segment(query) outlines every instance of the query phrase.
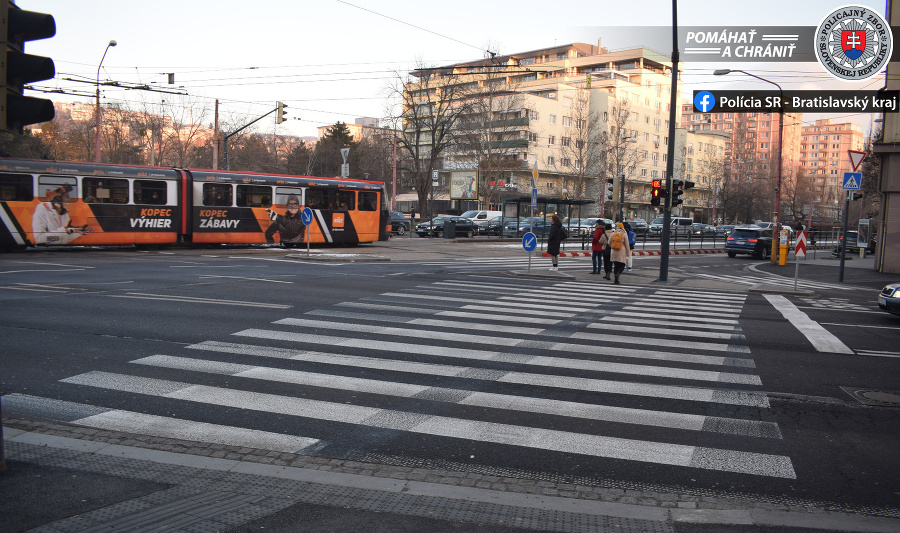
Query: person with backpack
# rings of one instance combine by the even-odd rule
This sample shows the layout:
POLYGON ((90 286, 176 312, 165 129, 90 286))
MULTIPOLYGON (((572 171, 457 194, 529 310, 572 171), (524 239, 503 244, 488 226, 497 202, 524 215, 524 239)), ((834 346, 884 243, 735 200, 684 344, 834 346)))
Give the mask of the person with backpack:
POLYGON ((560 252, 560 248, 561 242, 567 238, 567 235, 558 216, 554 214, 552 217, 552 222, 550 232, 548 237, 547 252, 552 257, 552 265, 550 269, 552 271, 558 271, 558 256, 560 252))
POLYGON ((632 270, 633 259, 632 259, 634 247, 636 242, 636 234, 633 230, 631 226, 628 222, 624 222, 624 228, 627 232, 629 245, 629 249, 627 257, 626 268, 628 272, 632 270))
POLYGON ((620 284, 619 278, 625 267, 630 250, 627 233, 624 228, 624 224, 619 222, 609 239, 609 247, 611 250, 611 259, 613 264, 614 274, 614 284, 620 284))
POLYGON ((592 238, 592 255, 593 269, 591 274, 600 274, 600 271, 603 265, 603 244, 599 241, 604 235, 603 220, 596 220, 595 227, 592 238))
POLYGON ((605 273, 604 279, 610 280, 613 267, 611 259, 611 250, 609 246, 609 240, 613 233, 613 226, 609 223, 605 223, 603 235, 600 237, 599 242, 603 249, 603 265, 605 273))

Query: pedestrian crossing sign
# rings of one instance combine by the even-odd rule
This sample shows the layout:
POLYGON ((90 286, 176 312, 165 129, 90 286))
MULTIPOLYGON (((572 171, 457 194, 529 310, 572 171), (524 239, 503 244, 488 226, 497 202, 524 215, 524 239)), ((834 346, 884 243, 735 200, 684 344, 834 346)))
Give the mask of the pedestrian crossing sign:
POLYGON ((844 175, 842 190, 860 190, 862 174, 857 172, 846 172, 844 175))

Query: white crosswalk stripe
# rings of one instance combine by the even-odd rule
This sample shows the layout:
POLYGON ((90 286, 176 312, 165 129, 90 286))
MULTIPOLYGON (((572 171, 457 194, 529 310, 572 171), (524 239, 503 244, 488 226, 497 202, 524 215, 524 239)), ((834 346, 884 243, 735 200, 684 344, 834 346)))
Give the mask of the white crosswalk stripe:
MULTIPOLYGON (((519 280, 489 281, 462 279, 420 285, 296 314, 231 333, 236 341, 206 340, 186 347, 187 352, 155 354, 129 361, 135 370, 90 371, 60 380, 61 386, 98 388, 146 398, 146 413, 11 394, 12 409, 55 410, 69 422, 93 427, 286 451, 324 454, 340 444, 348 427, 372 428, 459 442, 581 455, 599 460, 619 460, 793 479, 796 475, 790 458, 782 452, 781 436, 739 324, 745 296, 707 291, 605 287, 578 281, 554 283, 519 280), (264 431, 248 422, 245 427, 210 423, 226 408, 292 419, 290 434, 264 431), (646 319, 647 309, 665 309, 689 306, 690 318, 646 319), (188 415, 171 416, 172 402, 184 402, 188 415), (720 434, 721 447, 710 447, 701 434, 720 434), (155 412, 154 401, 167 406, 155 412)), ((409 438, 391 444, 402 450, 409 438)))
MULTIPOLYGON (((793 288, 795 283, 793 278, 775 275, 729 275, 721 274, 717 275, 701 273, 692 274, 692 275, 703 278, 751 286, 762 284, 781 286, 793 288)), ((802 278, 797 280, 797 287, 806 289, 823 290, 856 290, 861 288, 848 285, 832 284, 818 281, 804 280, 802 278)))

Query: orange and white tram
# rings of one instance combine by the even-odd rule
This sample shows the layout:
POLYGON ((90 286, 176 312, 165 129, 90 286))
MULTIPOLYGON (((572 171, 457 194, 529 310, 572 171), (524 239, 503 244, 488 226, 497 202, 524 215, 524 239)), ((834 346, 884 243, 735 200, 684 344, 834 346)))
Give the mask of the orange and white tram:
POLYGON ((31 160, 0 158, 0 248, 52 245, 94 246, 115 245, 155 245, 201 243, 279 243, 294 245, 306 242, 306 232, 297 230, 300 210, 308 206, 314 214, 309 233, 310 243, 355 244, 386 240, 390 230, 389 214, 385 207, 384 186, 381 182, 240 172, 31 160))

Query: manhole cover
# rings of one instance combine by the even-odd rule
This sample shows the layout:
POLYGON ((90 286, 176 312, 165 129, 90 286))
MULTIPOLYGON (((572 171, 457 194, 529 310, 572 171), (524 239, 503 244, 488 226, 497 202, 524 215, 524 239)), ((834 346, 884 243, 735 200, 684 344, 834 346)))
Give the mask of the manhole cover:
POLYGON ((896 407, 900 407, 900 391, 891 391, 853 387, 848 387, 842 386, 840 388, 852 396, 857 401, 865 405, 875 406, 896 407))

